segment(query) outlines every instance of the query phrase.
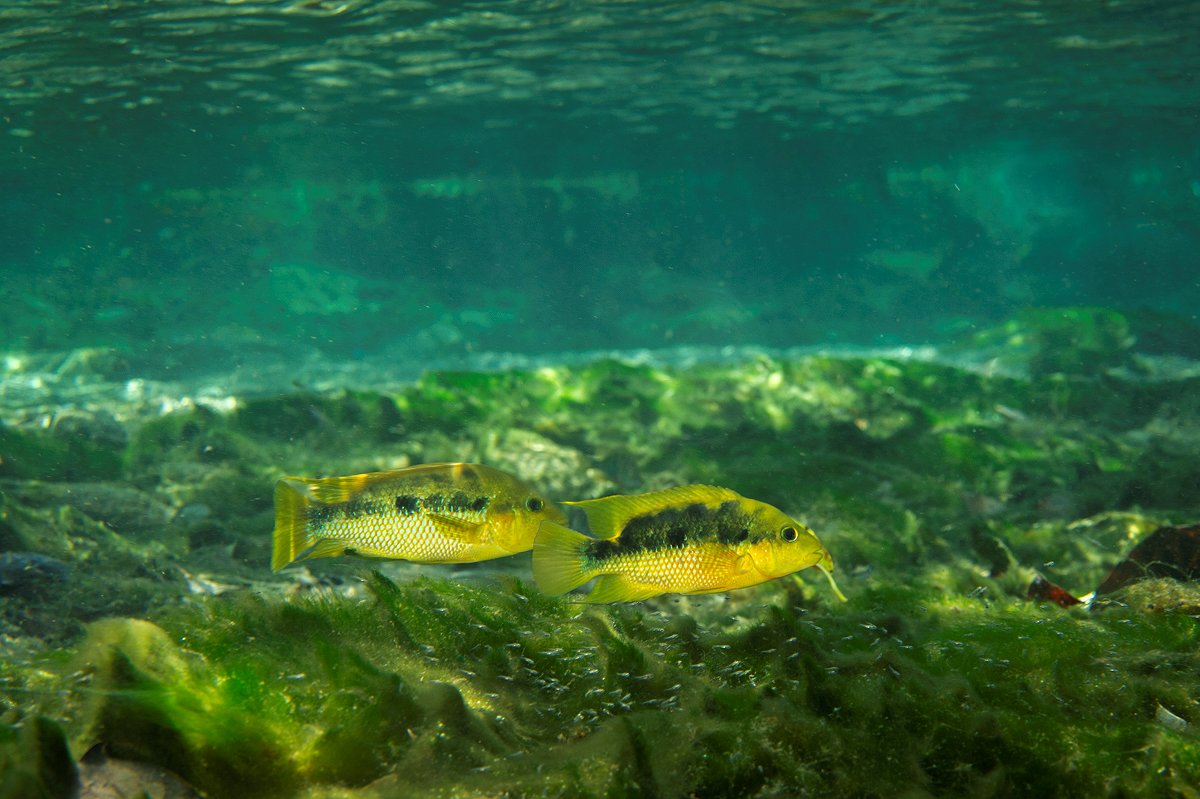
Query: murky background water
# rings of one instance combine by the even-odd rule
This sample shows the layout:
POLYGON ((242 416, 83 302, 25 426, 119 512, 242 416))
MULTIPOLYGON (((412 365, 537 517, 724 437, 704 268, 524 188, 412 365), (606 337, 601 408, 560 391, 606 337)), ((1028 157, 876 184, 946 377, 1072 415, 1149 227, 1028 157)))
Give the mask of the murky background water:
POLYGON ((314 2, 20 2, 0 8, 2 89, 0 343, 17 352, 117 345, 146 376, 177 375, 253 361, 278 365, 320 355, 420 365, 479 353, 705 345, 893 345, 952 340, 1030 305, 1103 305, 1194 318, 1200 201, 1200 147, 1196 140, 1200 14, 1192 4, 1132 3, 529 3, 314 2))

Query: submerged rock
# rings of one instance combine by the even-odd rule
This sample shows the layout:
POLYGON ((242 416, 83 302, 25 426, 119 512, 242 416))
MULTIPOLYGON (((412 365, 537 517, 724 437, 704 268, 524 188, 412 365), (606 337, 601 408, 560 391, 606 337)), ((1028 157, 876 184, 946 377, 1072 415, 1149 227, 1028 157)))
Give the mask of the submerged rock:
POLYGON ((73 799, 78 796, 77 770, 69 750, 65 736, 59 724, 40 716, 33 716, 14 726, 0 723, 0 799, 73 799))
POLYGON ((28 552, 1 552, 0 557, 0 594, 19 594, 29 596, 50 590, 56 585, 66 581, 70 573, 70 566, 62 561, 41 554, 28 552))
POLYGON ((33 507, 72 507, 105 524, 121 535, 136 539, 152 538, 162 540, 172 513, 168 506, 143 492, 131 487, 117 483, 45 483, 33 481, 26 481, 19 483, 11 483, 5 488, 13 499, 33 507))
POLYGON ((363 599, 316 595, 284 604, 248 595, 214 598, 167 615, 162 627, 133 619, 94 624, 70 670, 89 677, 72 728, 77 750, 102 742, 111 757, 174 773, 207 796, 409 796, 452 797, 491 793, 577 795, 887 795, 901 783, 957 795, 1033 786, 1036 791, 1100 790, 1115 778, 1134 794, 1193 779, 1198 744, 1189 737, 1165 738, 1152 710, 1160 703, 1188 715, 1189 682, 1181 677, 1198 664, 1189 629, 1138 616, 1074 617, 1023 605, 935 594, 922 586, 866 588, 844 608, 807 605, 785 584, 764 586, 750 604, 710 596, 644 606, 582 609, 540 596, 519 581, 473 587, 429 578, 402 586, 372 574, 363 599), (1154 744, 1175 777, 1164 779, 1155 764, 1124 761, 1113 741, 1154 744))
POLYGON ((70 410, 59 417, 19 426, 6 425, 0 420, 0 477, 57 481, 118 479, 123 473, 123 454, 126 444, 124 429, 105 413, 83 415, 70 410))
MULTIPOLYGON (((0 714, 60 718, 78 753, 100 742, 112 758, 146 775, 167 771, 208 797, 557 795, 580 796, 976 795, 1167 795, 1200 783, 1200 743, 1188 731, 1195 723, 1195 623, 1182 612, 1146 614, 1120 606, 1092 615, 1023 601, 1034 570, 1063 585, 1096 585, 1133 540, 1200 507, 1194 467, 1195 390, 1190 378, 1146 383, 1107 365, 1103 392, 1075 366, 1029 378, 896 357, 761 356, 733 362, 699 361, 675 368, 611 361, 493 373, 442 372, 401 388, 254 396, 221 412, 191 405, 142 421, 123 450, 117 480, 5 483, 0 542, 71 564, 71 577, 39 601, 5 601, 6 621, 23 635, 53 639, 0 663, 0 714), (723 595, 663 598, 628 606, 582 608, 543 596, 528 581, 528 556, 495 561, 486 570, 387 563, 388 579, 353 557, 310 563, 311 573, 270 575, 271 486, 281 474, 352 474, 436 460, 482 461, 507 469, 563 500, 692 482, 725 485, 772 504, 812 526, 832 553, 849 603, 843 607, 802 577, 723 595), (1184 724, 1156 721, 1157 707, 1169 708, 1184 724)), ((1166 595, 1163 580, 1127 585, 1118 599, 1195 608, 1191 594, 1166 595)))
POLYGON ((105 753, 103 746, 95 746, 85 754, 79 765, 80 786, 78 799, 125 799, 136 796, 142 799, 201 799, 202 795, 176 775, 161 767, 111 758, 105 753))

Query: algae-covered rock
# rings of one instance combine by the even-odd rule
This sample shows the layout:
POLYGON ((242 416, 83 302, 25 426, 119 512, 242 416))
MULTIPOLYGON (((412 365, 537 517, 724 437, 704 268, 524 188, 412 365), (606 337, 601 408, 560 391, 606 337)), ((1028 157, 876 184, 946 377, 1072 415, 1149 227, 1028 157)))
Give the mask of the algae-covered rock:
POLYGON ((135 796, 141 799, 201 799, 201 794, 173 773, 160 767, 112 758, 105 753, 103 746, 96 746, 87 752, 79 763, 80 799, 122 799, 135 796))
POLYGON ((865 588, 837 613, 795 603, 787 583, 762 586, 754 603, 735 605, 711 596, 684 612, 669 600, 646 607, 581 609, 539 596, 521 583, 473 587, 437 579, 400 585, 370 576, 366 602, 319 598, 282 605, 258 599, 215 600, 170 614, 163 628, 131 619, 94 625, 73 666, 91 677, 72 737, 80 749, 102 740, 112 755, 170 770, 209 796, 344 796, 470 796, 485 792, 582 796, 840 794, 893 795, 898 786, 923 787, 937 795, 982 792, 1086 793, 1159 791, 1197 776, 1200 742, 1186 734, 1164 739, 1153 709, 1167 705, 1186 723, 1196 722, 1194 683, 1185 677, 1198 665, 1190 619, 1112 611, 1094 618, 1007 600, 941 596, 926 586, 865 588), (1151 743, 1160 748, 1153 764, 1135 754, 1151 743))
POLYGON ((77 770, 61 727, 55 722, 40 716, 32 716, 16 726, 0 725, 0 799, 70 799, 77 795, 77 770))
MULTIPOLYGON (((77 656, 76 667, 91 678, 90 695, 73 738, 78 751, 102 743, 115 757, 161 766, 196 784, 228 796, 252 796, 285 789, 295 784, 295 774, 288 769, 286 742, 263 716, 243 700, 249 675, 227 674, 218 683, 189 658, 162 629, 146 621, 113 619, 93 625, 77 656)), ((252 693, 262 693, 261 687, 254 687, 252 693)))
POLYGON ((1127 320, 1119 313, 1108 309, 1088 308, 1065 309, 1027 312, 1023 321, 1030 330, 1034 352, 1030 364, 1031 373, 1036 376, 1058 373, 1086 376, 1096 376, 1105 370, 1128 364, 1133 339, 1127 320))
POLYGON ((13 501, 22 503, 30 507, 72 507, 105 524, 121 535, 135 539, 162 539, 172 513, 167 505, 147 493, 119 483, 45 483, 33 481, 24 481, 6 487, 13 501))
POLYGON ((1029 309, 1001 325, 976 334, 954 348, 974 355, 989 354, 1001 365, 1026 372, 1036 378, 1057 375, 1093 379, 1101 377, 1109 370, 1130 366, 1133 361, 1135 337, 1128 319, 1118 311, 1105 308, 1065 307, 1029 309))
POLYGON ((1022 370, 895 357, 759 356, 667 366, 615 360, 488 373, 434 371, 412 385, 239 398, 223 410, 192 404, 132 424, 116 478, 4 483, 0 512, 0 545, 70 564, 69 578, 33 599, 14 593, 0 620, 19 647, 0 667, 0 716, 9 722, 41 714, 62 721, 78 754, 100 743, 113 761, 172 775, 207 796, 437 796, 1124 795, 1165 795, 1199 781, 1192 585, 1158 580, 1126 587, 1101 614, 1024 600, 1035 573, 1080 593, 1094 586, 1149 530, 1200 518, 1194 458, 1200 410, 1194 378, 1142 380, 1119 320, 1081 312, 1019 321, 1022 370), (283 474, 348 474, 442 460, 482 461, 508 470, 561 500, 700 482, 729 486, 805 520, 829 547, 850 602, 843 606, 807 574, 720 596, 667 596, 631 606, 582 607, 544 596, 529 582, 528 555, 470 568, 380 564, 346 557, 270 574, 271 486, 283 474), (1061 320, 1075 354, 1033 363, 1037 349, 1062 350, 1061 320))
POLYGON ((103 422, 99 428, 72 415, 71 421, 45 429, 28 426, 23 427, 7 426, 0 422, 0 477, 54 481, 118 479, 123 474, 125 442, 122 429, 103 422))
POLYGON ((15 595, 32 596, 43 595, 58 588, 70 577, 70 566, 64 562, 36 552, 0 552, 0 595, 15 595))

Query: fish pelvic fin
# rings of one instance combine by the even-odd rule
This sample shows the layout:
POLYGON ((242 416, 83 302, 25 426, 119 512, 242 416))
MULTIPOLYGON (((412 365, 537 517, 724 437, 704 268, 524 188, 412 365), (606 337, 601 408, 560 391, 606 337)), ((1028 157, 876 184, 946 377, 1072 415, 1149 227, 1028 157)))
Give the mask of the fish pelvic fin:
POLYGON ((533 545, 532 566, 534 579, 543 592, 552 595, 564 594, 588 581, 594 575, 585 568, 583 555, 584 547, 593 539, 555 522, 543 521, 540 526, 533 545))
POLYGON ((276 572, 298 559, 300 555, 313 546, 314 539, 308 528, 308 508, 313 502, 311 493, 300 478, 283 478, 276 483, 274 495, 275 522, 271 566, 276 572))

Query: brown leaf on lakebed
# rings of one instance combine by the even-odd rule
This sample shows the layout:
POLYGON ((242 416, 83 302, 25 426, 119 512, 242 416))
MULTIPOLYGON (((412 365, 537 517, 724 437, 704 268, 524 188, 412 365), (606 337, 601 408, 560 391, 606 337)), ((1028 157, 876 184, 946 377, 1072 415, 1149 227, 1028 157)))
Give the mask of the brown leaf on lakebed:
POLYGON ((1114 568, 1096 590, 1096 596, 1110 593, 1135 582, 1150 578, 1170 578, 1181 581, 1190 581, 1200 578, 1200 524, 1177 527, 1161 527, 1135 546, 1125 559, 1114 568))
POLYGON ((1026 598, 1032 600, 1048 601, 1066 607, 1081 604, 1080 600, 1064 589, 1036 574, 1027 591, 1026 598))

